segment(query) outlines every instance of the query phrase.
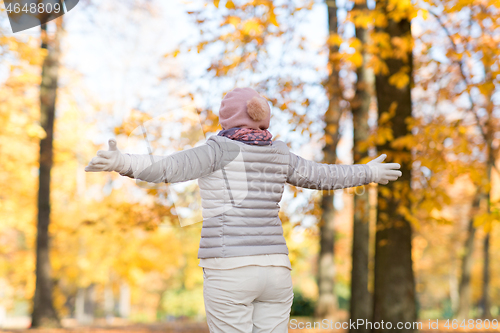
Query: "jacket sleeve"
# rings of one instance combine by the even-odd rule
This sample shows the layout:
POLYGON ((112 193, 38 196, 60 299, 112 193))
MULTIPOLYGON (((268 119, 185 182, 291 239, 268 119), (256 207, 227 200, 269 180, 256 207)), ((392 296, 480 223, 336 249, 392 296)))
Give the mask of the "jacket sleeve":
POLYGON ((288 168, 287 183, 296 186, 310 189, 325 190, 334 190, 363 185, 367 185, 371 182, 372 176, 369 166, 365 164, 346 165, 334 164, 324 164, 304 159, 290 152, 289 164, 288 168))
POLYGON ((221 153, 220 147, 212 141, 210 141, 200 146, 184 150, 170 155, 164 156, 144 154, 128 154, 131 159, 131 165, 129 170, 119 175, 154 183, 159 183, 163 182, 170 183, 176 183, 196 179, 212 173, 216 169, 221 153))

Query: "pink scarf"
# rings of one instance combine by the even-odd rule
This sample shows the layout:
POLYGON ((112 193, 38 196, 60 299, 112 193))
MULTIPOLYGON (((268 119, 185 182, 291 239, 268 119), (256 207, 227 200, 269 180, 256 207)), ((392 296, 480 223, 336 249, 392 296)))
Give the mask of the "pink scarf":
POLYGON ((268 145, 272 144, 272 134, 267 130, 259 130, 247 128, 240 128, 237 127, 223 130, 218 133, 218 136, 223 136, 233 140, 240 141, 252 145, 268 145))

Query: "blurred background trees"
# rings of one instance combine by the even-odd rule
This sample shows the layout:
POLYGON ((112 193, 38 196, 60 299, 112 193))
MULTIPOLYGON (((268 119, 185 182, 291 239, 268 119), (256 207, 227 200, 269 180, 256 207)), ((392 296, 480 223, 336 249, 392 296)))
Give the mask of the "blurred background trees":
MULTIPOLYGON (((32 316, 32 326, 54 326, 58 318, 87 325, 100 318, 111 324, 124 317, 136 321, 162 321, 182 316, 203 319, 202 273, 196 258, 201 223, 181 227, 178 215, 181 211, 171 186, 147 187, 113 173, 87 174, 82 169, 111 136, 117 136, 120 147, 126 148, 135 129, 165 113, 194 109, 199 118, 190 120, 192 128, 201 127, 201 134, 185 133, 184 140, 199 140, 220 130, 216 117, 222 95, 236 86, 252 86, 272 102, 271 132, 303 157, 326 163, 364 163, 381 153, 388 153, 387 161, 402 163, 403 179, 386 186, 370 186, 331 193, 287 187, 282 203, 281 217, 290 251, 297 298, 292 314, 309 316, 394 321, 436 318, 498 318, 500 293, 499 267, 494 254, 498 249, 498 143, 499 5, 493 1, 415 1, 203 0, 191 2, 130 1, 117 4, 89 2, 65 15, 65 33, 62 39, 57 85, 47 83, 52 49, 41 47, 44 35, 56 40, 60 25, 49 21, 45 35, 39 29, 12 35, 5 16, 0 27, 0 117, 3 127, 0 133, 0 221, 0 328, 11 316, 32 316), (53 141, 53 162, 38 156, 50 156, 49 141, 53 141), (46 119, 53 111, 54 133, 46 119)), ((195 186, 188 185, 184 201, 195 195, 195 186)))

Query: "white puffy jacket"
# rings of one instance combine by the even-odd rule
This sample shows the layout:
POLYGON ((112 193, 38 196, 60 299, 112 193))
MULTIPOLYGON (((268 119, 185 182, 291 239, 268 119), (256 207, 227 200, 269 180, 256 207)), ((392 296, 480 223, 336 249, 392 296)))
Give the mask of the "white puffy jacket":
POLYGON ((132 159, 131 168, 121 175, 156 183, 164 182, 175 183, 189 180, 198 179, 202 201, 203 223, 198 258, 231 257, 265 254, 289 254, 278 213, 285 183, 305 188, 323 190, 332 190, 368 184, 373 180, 369 166, 365 164, 350 165, 324 164, 306 160, 290 152, 286 144, 278 140, 267 146, 250 145, 220 136, 211 136, 204 145, 186 150, 167 156, 155 156, 135 154, 129 154, 132 159))

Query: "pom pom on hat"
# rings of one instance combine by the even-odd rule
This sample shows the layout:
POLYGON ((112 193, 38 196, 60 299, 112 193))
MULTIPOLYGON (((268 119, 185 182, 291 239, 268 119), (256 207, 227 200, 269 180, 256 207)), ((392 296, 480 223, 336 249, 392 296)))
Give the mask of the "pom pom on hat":
POLYGON ((269 107, 265 100, 262 98, 258 96, 254 96, 249 100, 247 102, 247 111, 251 119, 255 121, 259 121, 264 119, 267 116, 269 107))
POLYGON ((265 130, 269 128, 271 111, 266 99, 258 94, 253 88, 236 88, 224 95, 219 112, 219 120, 224 130, 237 127, 242 128, 248 128, 265 130))

